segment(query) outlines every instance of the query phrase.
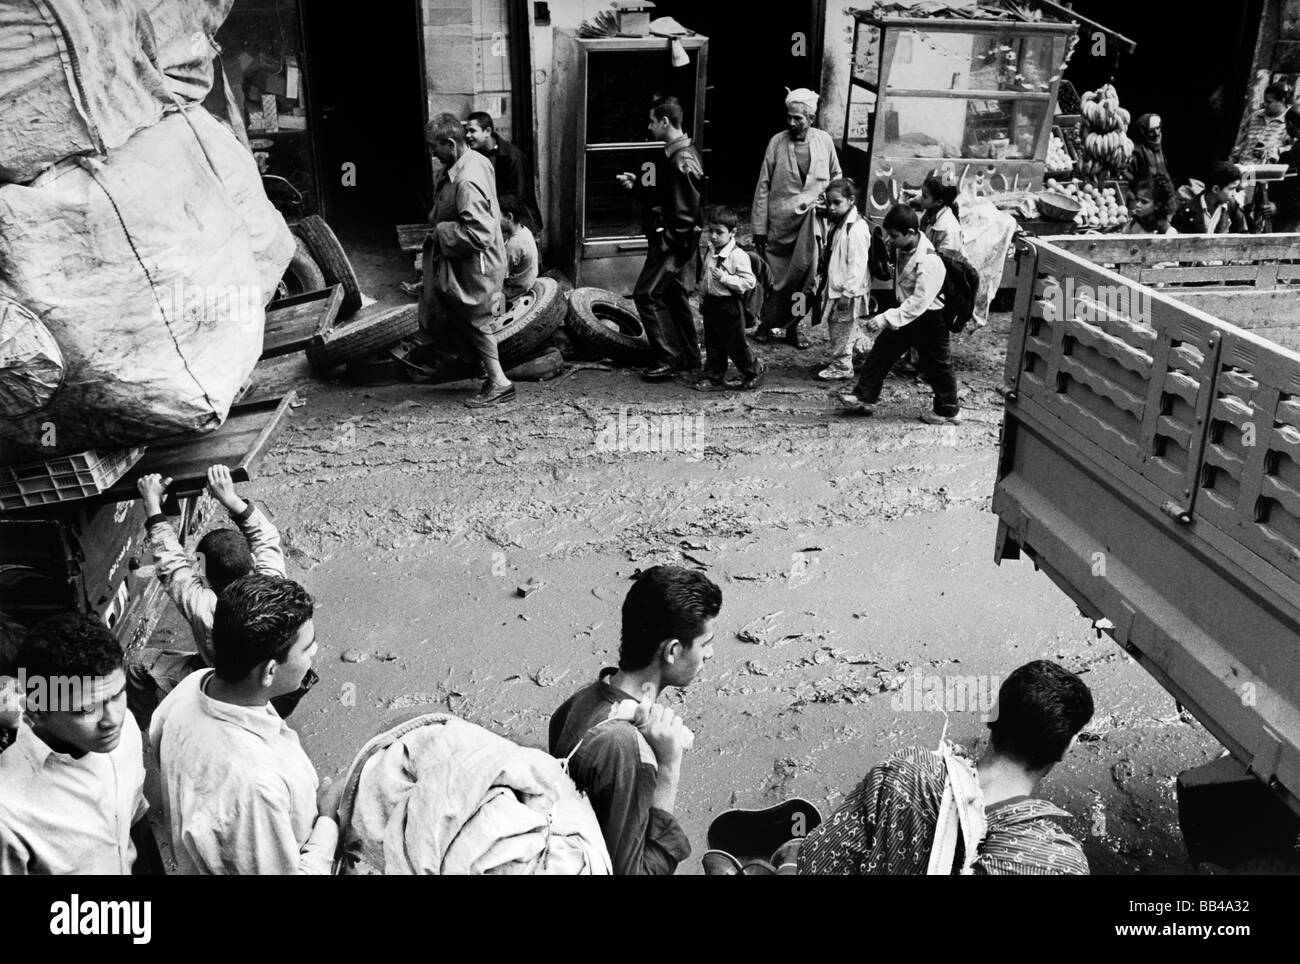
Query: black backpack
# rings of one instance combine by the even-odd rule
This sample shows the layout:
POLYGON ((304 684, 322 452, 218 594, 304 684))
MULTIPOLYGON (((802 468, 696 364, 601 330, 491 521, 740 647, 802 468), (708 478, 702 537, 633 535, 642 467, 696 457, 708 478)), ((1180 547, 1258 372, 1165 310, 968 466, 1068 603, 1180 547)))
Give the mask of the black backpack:
POLYGON ((962 332, 973 316, 974 307, 979 285, 978 273, 963 256, 946 252, 937 252, 947 271, 941 291, 944 304, 940 312, 948 329, 953 333, 962 332))

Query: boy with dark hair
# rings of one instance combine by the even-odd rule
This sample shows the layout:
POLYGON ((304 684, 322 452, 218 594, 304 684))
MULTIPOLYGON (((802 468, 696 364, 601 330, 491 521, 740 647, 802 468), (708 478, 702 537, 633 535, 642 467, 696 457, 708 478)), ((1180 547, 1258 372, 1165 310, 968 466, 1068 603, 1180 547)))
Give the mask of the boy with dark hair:
MULTIPOLYGON (((239 529, 214 529, 200 538, 195 551, 204 564, 199 575, 162 509, 162 501, 172 480, 155 473, 143 476, 137 484, 146 512, 146 529, 154 555, 156 575, 190 627, 197 652, 145 650, 127 666, 132 711, 143 727, 159 701, 190 673, 213 665, 212 626, 218 595, 233 581, 252 572, 284 577, 286 572, 278 531, 261 510, 238 495, 228 466, 214 465, 208 469, 208 493, 224 508, 239 529)), ((286 718, 317 678, 313 672, 305 679, 303 689, 278 701, 275 708, 286 718)))
POLYGON ((1070 814, 1032 795, 1094 714, 1093 698, 1080 678, 1056 664, 1040 660, 1019 667, 1002 684, 989 726, 989 743, 973 768, 945 743, 939 752, 913 746, 873 768, 837 812, 800 843, 787 844, 778 858, 797 865, 799 875, 907 875, 962 872, 984 875, 1033 874, 1087 874, 1089 870, 1081 845, 1056 823, 1070 814), (949 788, 954 792, 948 816, 941 808, 949 788), (982 830, 978 837, 965 835, 971 825, 982 830))
POLYGON ((662 97, 650 107, 648 129, 654 139, 663 142, 667 161, 658 164, 658 177, 645 184, 645 176, 626 172, 617 175, 618 182, 656 215, 647 231, 649 244, 645 264, 635 286, 633 297, 655 361, 644 374, 645 381, 670 381, 676 373, 697 370, 701 364, 699 342, 689 302, 688 288, 702 230, 704 178, 702 158, 683 130, 683 108, 675 97, 662 97))
POLYGON ((886 215, 883 225, 893 254, 894 294, 898 305, 867 319, 863 327, 869 332, 879 332, 861 368, 854 390, 840 395, 841 402, 850 409, 873 414, 889 369, 913 347, 917 350, 921 373, 934 391, 933 412, 923 412, 920 419, 929 424, 955 424, 961 420, 957 383, 951 364, 950 333, 940 310, 946 268, 930 241, 921 233, 918 215, 908 204, 895 204, 886 215))
POLYGON ((1218 161, 1210 165, 1204 176, 1204 189, 1198 194, 1184 202, 1170 223, 1179 234, 1249 233, 1249 227, 1243 210, 1234 196, 1240 186, 1241 172, 1237 165, 1226 161, 1218 161))
POLYGON ((336 810, 342 782, 320 791, 315 768, 301 748, 297 736, 270 705, 272 699, 298 690, 316 651, 312 598, 298 583, 266 574, 249 574, 226 587, 217 604, 213 624, 214 669, 189 675, 158 707, 150 727, 150 745, 159 767, 164 810, 181 874, 330 874, 337 841, 336 810))
POLYGON ((471 148, 488 159, 493 167, 498 198, 509 196, 517 197, 524 207, 523 221, 531 228, 539 232, 543 229, 528 158, 520 148, 504 139, 496 132, 493 118, 487 112, 477 111, 469 114, 465 126, 466 140, 471 148))
POLYGON ((724 388, 728 360, 733 362, 742 377, 741 389, 752 390, 761 387, 765 365, 753 356, 745 334, 743 296, 754 288, 757 282, 748 254, 735 244, 735 234, 739 217, 727 207, 715 206, 709 210, 706 219, 709 252, 703 256, 704 269, 701 281, 701 313, 704 325, 706 356, 704 376, 695 386, 698 391, 714 391, 724 388))
POLYGON ((0 755, 0 874, 86 874, 125 875, 149 866, 161 871, 156 846, 144 817, 147 810, 143 789, 145 777, 140 730, 126 708, 126 682, 120 646, 100 620, 90 615, 70 614, 50 618, 32 627, 18 643, 15 661, 25 705, 14 743, 0 755))
POLYGON ((596 681, 571 696, 550 718, 549 749, 553 756, 566 759, 570 776, 590 800, 613 861, 615 875, 670 875, 690 853, 689 841, 673 816, 682 756, 693 738, 672 710, 655 702, 664 688, 688 686, 712 654, 713 626, 722 604, 721 590, 703 574, 678 567, 654 566, 640 575, 623 602, 619 667, 602 669, 596 681), (618 711, 629 701, 640 704, 632 720, 618 711))
POLYGON ((505 239, 507 273, 503 289, 506 302, 512 301, 520 295, 531 290, 538 277, 538 248, 533 234, 526 222, 527 216, 523 203, 515 196, 507 195, 500 198, 502 232, 505 239))

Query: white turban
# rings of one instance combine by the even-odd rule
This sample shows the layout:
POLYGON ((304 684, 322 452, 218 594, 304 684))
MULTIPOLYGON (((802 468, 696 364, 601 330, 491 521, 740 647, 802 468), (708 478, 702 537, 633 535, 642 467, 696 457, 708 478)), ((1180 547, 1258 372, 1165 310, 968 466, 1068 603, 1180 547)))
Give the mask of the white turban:
POLYGON ((787 89, 787 94, 785 102, 787 109, 802 109, 811 115, 816 113, 819 97, 817 93, 807 88, 801 88, 793 90, 787 89))

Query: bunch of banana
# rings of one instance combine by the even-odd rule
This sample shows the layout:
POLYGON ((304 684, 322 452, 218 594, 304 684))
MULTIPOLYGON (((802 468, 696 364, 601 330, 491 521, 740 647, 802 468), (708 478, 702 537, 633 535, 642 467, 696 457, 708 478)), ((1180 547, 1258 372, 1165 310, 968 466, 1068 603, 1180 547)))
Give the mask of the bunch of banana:
POLYGON ((1082 95, 1081 118, 1079 130, 1084 147, 1083 171, 1085 175, 1117 176, 1127 167, 1133 151, 1133 143, 1126 133, 1131 117, 1129 112, 1120 106, 1117 92, 1112 85, 1108 84, 1082 95))

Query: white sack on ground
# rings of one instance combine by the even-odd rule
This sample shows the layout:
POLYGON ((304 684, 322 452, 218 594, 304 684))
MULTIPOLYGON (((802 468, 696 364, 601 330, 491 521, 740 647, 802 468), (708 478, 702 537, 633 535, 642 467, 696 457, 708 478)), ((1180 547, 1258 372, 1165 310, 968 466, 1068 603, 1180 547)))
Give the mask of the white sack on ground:
POLYGON ((555 758, 543 751, 519 746, 476 725, 445 714, 430 714, 392 729, 365 762, 342 819, 340 842, 348 872, 399 875, 518 875, 609 875, 613 869, 595 814, 555 758))
MULTIPOLYGON (((294 243, 287 227, 262 194, 255 163, 222 125, 198 108, 170 114, 102 159, 77 158, 60 162, 30 185, 0 185, 0 292, 34 313, 51 333, 64 358, 64 383, 40 411, 17 415, 0 412, 0 445, 7 461, 46 459, 67 452, 125 446, 218 428, 261 352, 265 301, 293 255, 294 243), (40 445, 49 425, 54 427, 56 447, 40 445)), ((0 369, 22 362, 0 358, 0 369)))
POLYGON ((185 103, 201 103, 214 85, 214 61, 218 51, 212 40, 229 13, 234 0, 137 0, 152 21, 157 51, 157 62, 165 75, 169 91, 185 103))
POLYGON ((156 123, 172 99, 155 57, 153 27, 133 0, 7 0, 0 4, 0 181, 27 182, 56 161, 78 154, 106 154, 124 143, 136 131, 156 123))

